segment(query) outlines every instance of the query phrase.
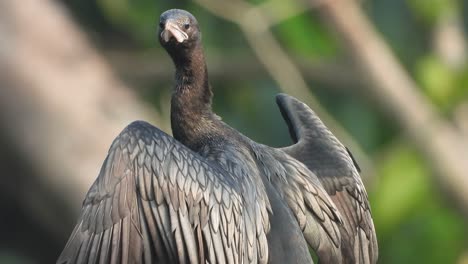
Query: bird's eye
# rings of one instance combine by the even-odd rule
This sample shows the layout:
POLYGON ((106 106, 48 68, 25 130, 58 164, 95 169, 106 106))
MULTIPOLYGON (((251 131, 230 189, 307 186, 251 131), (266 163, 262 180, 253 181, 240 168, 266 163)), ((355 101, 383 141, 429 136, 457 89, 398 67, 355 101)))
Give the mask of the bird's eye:
POLYGON ((185 25, 184 23, 184 28, 187 29, 188 29, 190 28, 190 24, 186 23, 185 25))
POLYGON ((164 28, 164 23, 162 22, 160 22, 159 25, 160 28, 164 28))

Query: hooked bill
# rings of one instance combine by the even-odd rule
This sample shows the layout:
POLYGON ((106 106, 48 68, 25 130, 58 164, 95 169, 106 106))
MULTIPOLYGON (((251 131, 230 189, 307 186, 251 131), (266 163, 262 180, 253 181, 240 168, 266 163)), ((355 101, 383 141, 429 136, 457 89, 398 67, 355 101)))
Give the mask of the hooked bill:
POLYGON ((188 35, 184 32, 176 25, 170 22, 167 22, 165 26, 165 29, 161 32, 161 36, 164 41, 167 42, 169 41, 171 37, 174 37, 175 38, 177 42, 181 43, 185 40, 188 39, 188 35))

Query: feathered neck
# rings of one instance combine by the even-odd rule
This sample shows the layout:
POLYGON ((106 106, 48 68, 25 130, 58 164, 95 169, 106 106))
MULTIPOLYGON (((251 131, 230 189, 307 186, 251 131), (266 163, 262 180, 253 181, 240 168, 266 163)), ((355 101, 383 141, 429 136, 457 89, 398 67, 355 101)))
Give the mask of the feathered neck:
POLYGON ((171 125, 174 138, 189 146, 193 146, 205 133, 208 133, 213 126, 213 122, 216 118, 211 109, 212 93, 208 80, 208 75, 203 50, 200 43, 191 49, 186 49, 181 52, 170 53, 175 65, 176 69, 175 79, 176 83, 173 91, 171 103, 171 125))

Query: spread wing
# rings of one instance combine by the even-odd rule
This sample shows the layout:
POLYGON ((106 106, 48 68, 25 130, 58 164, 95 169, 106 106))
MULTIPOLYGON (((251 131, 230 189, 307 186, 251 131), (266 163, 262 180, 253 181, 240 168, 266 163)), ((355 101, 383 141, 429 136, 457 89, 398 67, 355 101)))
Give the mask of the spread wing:
POLYGON ((340 225, 341 227, 342 221, 337 209, 317 178, 305 165, 283 152, 276 149, 269 148, 264 151, 260 150, 265 146, 259 145, 260 146, 253 145, 258 159, 261 163, 259 167, 263 168, 264 174, 285 201, 297 220, 305 239, 319 257, 320 263, 342 263, 340 225))
POLYGON ((252 221, 255 217, 244 209, 247 205, 241 195, 235 177, 199 156, 163 132, 145 122, 138 121, 129 125, 114 141, 97 179, 90 189, 84 201, 80 217, 76 226, 57 263, 259 263, 267 263, 268 251, 264 230, 252 221))
POLYGON ((341 229, 343 257, 346 263, 377 263, 378 249, 375 231, 371 215, 367 194, 358 172, 358 167, 350 153, 328 129, 308 106, 293 97, 283 94, 279 94, 276 99, 284 119, 288 125, 291 136, 296 144, 281 149, 285 152, 303 163, 316 174, 343 217, 343 225, 341 229))

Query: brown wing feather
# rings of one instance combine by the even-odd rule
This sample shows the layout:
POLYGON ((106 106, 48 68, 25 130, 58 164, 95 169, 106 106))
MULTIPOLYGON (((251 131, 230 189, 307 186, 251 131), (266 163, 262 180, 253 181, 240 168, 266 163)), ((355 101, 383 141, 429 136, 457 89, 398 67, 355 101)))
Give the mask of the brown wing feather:
POLYGON ((252 147, 256 155, 259 166, 263 171, 263 173, 287 204, 296 218, 304 236, 307 242, 317 254, 322 263, 342 263, 341 244, 341 237, 340 228, 342 221, 337 209, 327 193, 315 175, 300 162, 281 151, 265 146, 252 143, 252 147))
POLYGON ((268 259, 264 255, 267 248, 265 236, 268 231, 264 226, 257 226, 249 221, 261 217, 252 214, 253 210, 246 210, 250 205, 246 204, 239 192, 239 180, 233 175, 208 162, 158 129, 144 122, 139 121, 131 124, 114 140, 98 177, 90 189, 85 199, 79 220, 57 263, 204 263, 208 260, 212 263, 266 263, 268 259), (254 242, 247 243, 252 237, 254 242))
POLYGON ((295 144, 281 149, 304 164, 316 174, 343 217, 343 224, 341 228, 342 240, 342 250, 345 263, 377 263, 378 249, 376 236, 369 205, 367 194, 360 178, 357 164, 349 152, 326 127, 310 108, 303 103, 292 97, 281 93, 276 99, 295 144))

